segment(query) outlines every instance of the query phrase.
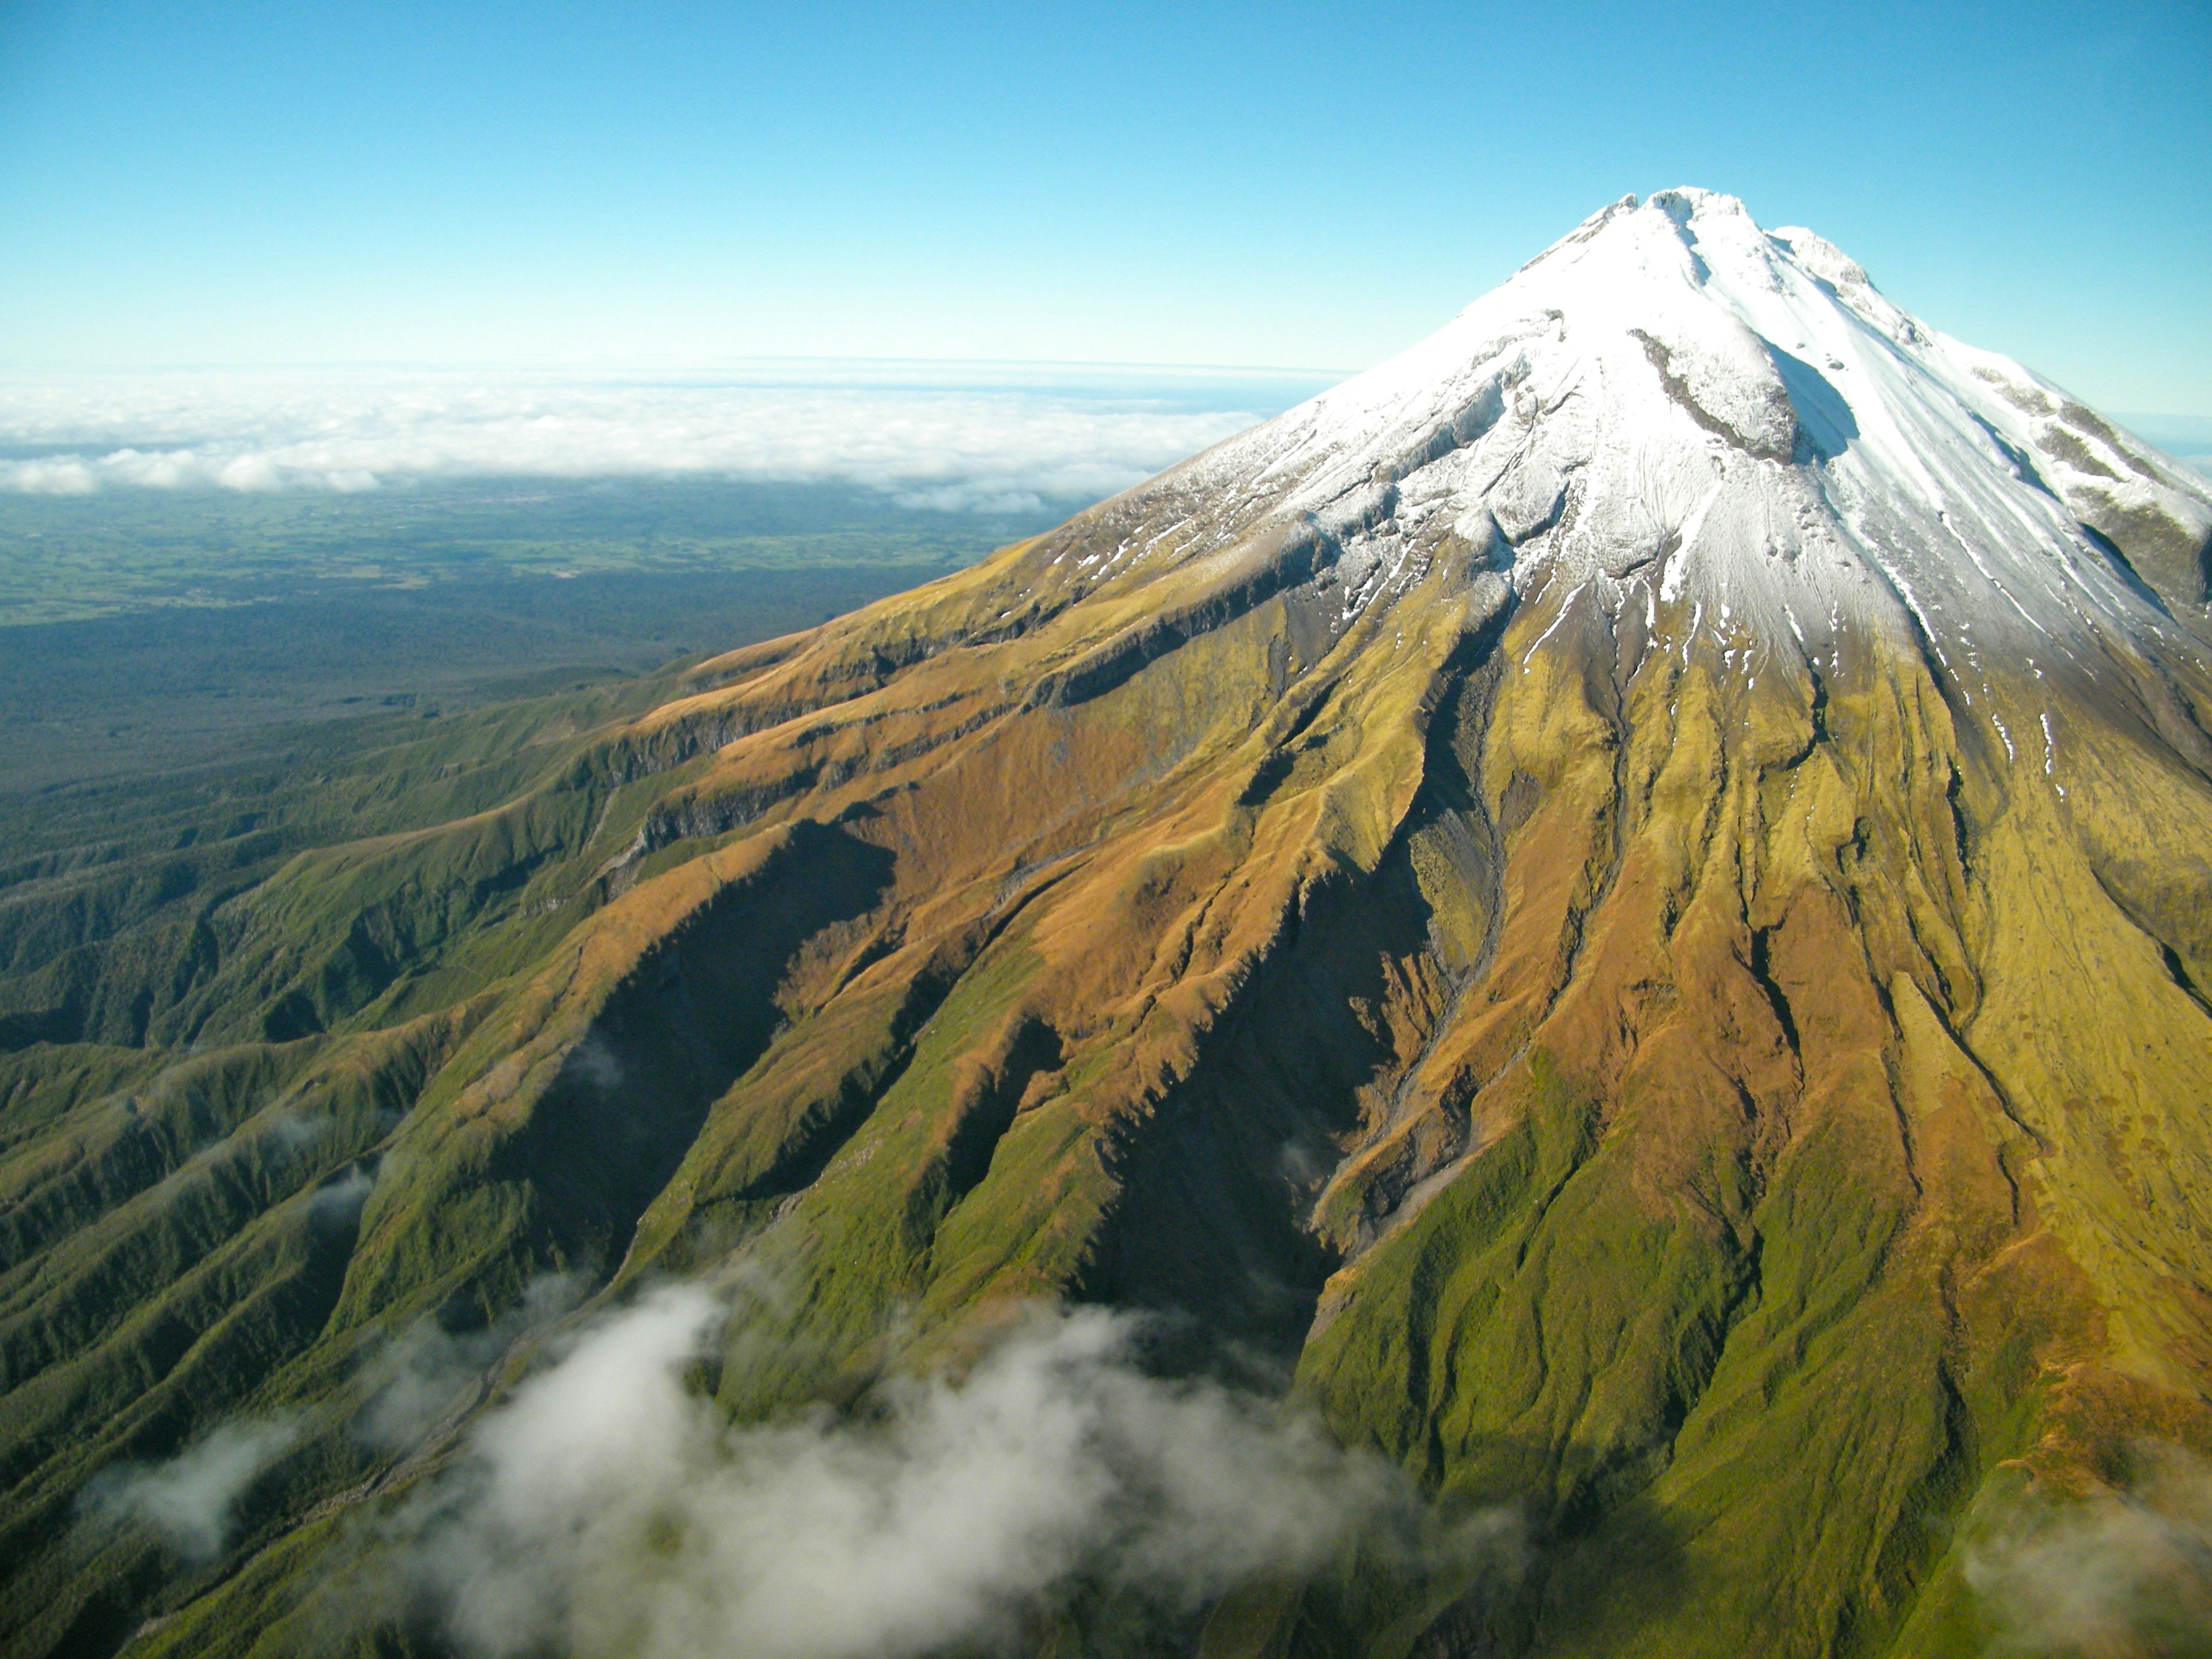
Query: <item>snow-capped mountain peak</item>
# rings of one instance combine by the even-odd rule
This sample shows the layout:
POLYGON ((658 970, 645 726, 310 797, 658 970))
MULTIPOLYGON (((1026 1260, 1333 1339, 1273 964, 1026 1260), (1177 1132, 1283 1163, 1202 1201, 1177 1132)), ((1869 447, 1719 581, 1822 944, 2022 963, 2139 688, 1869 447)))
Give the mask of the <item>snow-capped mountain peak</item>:
MULTIPOLYGON (((2212 501, 2204 487, 2019 364, 1941 335, 1890 301, 1844 252, 1808 229, 1762 230, 1736 198, 1686 187, 1607 206, 1420 344, 1171 472, 1163 483, 1226 494, 1267 518, 1304 514, 1332 531, 1359 584, 1346 583, 1346 615, 1419 574, 1449 535, 1484 550, 1526 599, 1590 586, 1608 608, 1686 599, 1775 637, 1878 619, 1920 631, 1939 653, 2010 643, 2076 653, 2100 633, 2163 637, 2201 654, 2212 501)), ((1154 538, 1160 556, 1182 559, 1242 527, 1216 520, 1216 535, 1154 538)))

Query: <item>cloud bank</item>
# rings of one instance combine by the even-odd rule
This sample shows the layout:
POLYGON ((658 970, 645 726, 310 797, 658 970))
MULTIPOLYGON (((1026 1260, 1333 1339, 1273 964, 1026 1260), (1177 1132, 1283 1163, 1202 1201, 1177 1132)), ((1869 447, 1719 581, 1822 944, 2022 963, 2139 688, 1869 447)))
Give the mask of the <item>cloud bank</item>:
POLYGON ((489 1659, 544 1650, 679 1659, 899 1659, 951 1647, 992 1649, 1015 1634, 1040 1600, 1078 1583, 1174 1615, 1262 1574, 1312 1571, 1359 1542, 1410 1559, 1512 1559, 1510 1528, 1493 1516, 1443 1529, 1395 1467, 1337 1448, 1308 1415, 1211 1385, 1167 1382, 1145 1375, 1130 1359, 1131 1321, 1098 1310, 1039 1314, 963 1378, 892 1383, 862 1413, 732 1429, 681 1380, 720 1325, 720 1306, 703 1291, 667 1291, 600 1327, 478 1430, 471 1458, 417 1518, 412 1572, 465 1650, 489 1659))
POLYGON ((1086 386, 1007 379, 997 384, 597 376, 229 373, 192 375, 11 375, 0 378, 0 491, 78 495, 112 488, 357 491, 414 481, 471 477, 725 477, 854 483, 895 493, 908 506, 957 510, 1032 510, 1045 500, 1092 499, 1117 490, 1285 407, 1313 386, 1297 381, 1109 379, 1086 386))

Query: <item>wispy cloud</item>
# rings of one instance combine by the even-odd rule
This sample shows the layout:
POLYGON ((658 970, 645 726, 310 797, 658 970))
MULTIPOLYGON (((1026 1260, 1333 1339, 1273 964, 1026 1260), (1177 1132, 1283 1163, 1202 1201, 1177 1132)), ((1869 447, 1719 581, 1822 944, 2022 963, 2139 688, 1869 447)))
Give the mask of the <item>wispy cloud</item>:
POLYGON ((472 1456, 432 1501, 413 1559, 463 1647, 480 1655, 625 1652, 652 1659, 878 1659, 995 1646, 1054 1592, 1079 1582, 1174 1616, 1260 1575, 1312 1572, 1358 1543, 1408 1559, 1512 1563, 1512 1528, 1495 1515, 1443 1528, 1394 1466, 1338 1448, 1309 1414, 1219 1388, 1152 1378, 1132 1362, 1130 1321, 1098 1310, 1038 1314, 963 1377, 888 1384, 862 1412, 732 1429, 682 1378, 709 1346, 722 1310, 704 1291, 669 1290, 604 1324, 477 1431, 472 1456))
POLYGON ((486 1370, 525 1331, 569 1311, 587 1288, 580 1276, 549 1275, 532 1281, 518 1306, 487 1325, 458 1331, 446 1330, 434 1316, 425 1315, 374 1353, 359 1379, 366 1401, 355 1420, 355 1431, 366 1443, 387 1452, 411 1449, 443 1422, 473 1403, 486 1370))
POLYGON ((726 378, 362 374, 15 374, 0 378, 0 490, 80 495, 110 488, 363 490, 408 481, 475 477, 644 477, 690 475, 856 483, 896 493, 908 506, 1008 511, 1109 494, 1274 412, 1314 388, 1309 381, 1224 376, 979 373, 958 375, 848 366, 833 374, 789 370, 726 378))
POLYGON ((152 1464, 127 1464, 111 1468, 88 1485, 78 1507, 87 1521, 96 1526, 135 1521, 149 1526, 181 1554, 192 1560, 209 1560, 219 1554, 228 1540, 236 1505, 257 1477, 298 1440, 301 1427, 295 1419, 241 1419, 220 1425, 172 1459, 152 1464))
POLYGON ((2029 1498, 1967 1549, 1964 1572, 1996 1630, 1992 1653, 2003 1656, 2070 1655, 2130 1656, 2203 1650, 2185 1644, 2212 1630, 2212 1468, 2180 1447, 2145 1442, 2134 1449, 2139 1478, 2130 1489, 2075 1499, 2029 1498))

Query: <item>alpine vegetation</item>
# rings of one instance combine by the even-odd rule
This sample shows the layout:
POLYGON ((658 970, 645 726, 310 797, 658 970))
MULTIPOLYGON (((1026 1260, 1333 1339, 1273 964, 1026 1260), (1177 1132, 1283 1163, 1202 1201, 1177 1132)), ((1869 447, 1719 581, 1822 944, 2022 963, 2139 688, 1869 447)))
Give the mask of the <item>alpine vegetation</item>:
POLYGON ((806 630, 689 664, 608 698, 575 690, 402 731, 315 775, 334 827, 280 860, 233 851, 264 829, 118 805, 100 857, 27 860, 0 902, 1 1647, 29 1656, 850 1656, 1143 1654, 1968 1659, 2014 1647, 2185 1653, 2204 1581, 2195 1478, 2212 1427, 2212 489, 2055 386, 1906 315, 1838 248, 1702 191, 1607 206, 1424 343, 964 570, 806 630), (281 1410, 303 1426, 196 1563, 131 1524, 88 1557, 62 1524, 106 1466, 281 1410), (529 1302, 549 1274, 576 1287, 573 1313, 529 1302))

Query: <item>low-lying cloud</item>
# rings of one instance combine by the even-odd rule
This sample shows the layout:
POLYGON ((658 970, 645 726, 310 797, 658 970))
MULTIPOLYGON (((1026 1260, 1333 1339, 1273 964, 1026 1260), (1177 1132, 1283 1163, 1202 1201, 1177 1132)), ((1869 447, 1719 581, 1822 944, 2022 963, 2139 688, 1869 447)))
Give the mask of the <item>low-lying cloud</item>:
POLYGON ((582 1278, 571 1275, 547 1275, 532 1282, 518 1306, 487 1325, 458 1331, 446 1329, 434 1316, 424 1316, 394 1337, 369 1359, 359 1379, 364 1403, 354 1419, 353 1431, 366 1443, 382 1451, 401 1451, 415 1448, 433 1431, 473 1402, 488 1370, 525 1331, 544 1324, 571 1310, 587 1289, 582 1278))
POLYGON ((887 1385, 863 1412, 733 1428, 683 1377, 712 1341, 722 1310, 704 1291, 665 1291, 600 1327, 483 1425, 468 1461, 413 1518, 412 1576, 465 1650, 490 1658, 546 1650, 667 1659, 897 1659, 954 1647, 991 1650, 1017 1633, 1040 1601, 1077 1583, 1175 1617, 1261 1575, 1315 1571, 1358 1544, 1406 1564, 1463 1556, 1505 1565, 1516 1551, 1510 1526, 1493 1516, 1443 1528, 1395 1467, 1337 1447, 1309 1414, 1214 1385, 1159 1381, 1134 1364, 1129 1319, 1097 1310, 1037 1314, 960 1379, 908 1379, 887 1385))
POLYGON ((2212 1467, 2176 1446, 2149 1443, 2136 1448, 2141 1477, 2129 1491, 2073 1500, 2029 1500, 1968 1551, 1965 1571, 1996 1633, 1992 1653, 2008 1657, 2063 1654, 2126 1656, 2206 1651, 2212 1625, 2212 1467))
POLYGON ((1277 411, 1315 387, 1298 381, 1188 380, 1155 384, 1124 376, 1099 385, 875 383, 781 380, 592 376, 233 373, 220 374, 18 374, 0 378, 0 490, 66 495, 118 488, 357 491, 415 481, 469 477, 724 477, 858 483, 896 494, 908 506, 957 511, 1032 511, 1043 501, 1098 498, 1277 411))
POLYGON ((272 1418, 233 1421, 220 1425, 169 1460, 150 1464, 127 1464, 110 1468, 88 1486, 79 1507, 86 1521, 98 1527, 134 1521, 149 1526, 179 1554, 197 1562, 218 1557, 229 1540, 237 1504, 258 1476, 298 1440, 301 1428, 296 1419, 272 1418))

